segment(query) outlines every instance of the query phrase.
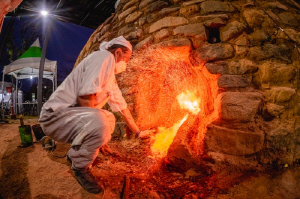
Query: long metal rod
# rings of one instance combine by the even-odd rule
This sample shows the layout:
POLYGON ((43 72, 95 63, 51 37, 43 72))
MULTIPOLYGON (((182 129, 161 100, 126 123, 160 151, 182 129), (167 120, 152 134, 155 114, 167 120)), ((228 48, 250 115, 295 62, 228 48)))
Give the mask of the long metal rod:
POLYGON ((45 62, 45 58, 47 50, 47 48, 49 40, 50 37, 53 24, 53 19, 50 19, 49 17, 50 23, 47 30, 45 39, 43 44, 42 53, 39 70, 38 87, 38 91, 37 96, 38 100, 37 101, 38 115, 39 117, 40 113, 42 106, 42 94, 43 78, 44 66, 45 62))

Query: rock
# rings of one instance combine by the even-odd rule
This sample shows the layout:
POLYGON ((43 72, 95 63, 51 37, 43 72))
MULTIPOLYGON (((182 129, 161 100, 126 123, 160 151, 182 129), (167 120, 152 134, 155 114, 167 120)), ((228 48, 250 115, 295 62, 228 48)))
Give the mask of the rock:
POLYGON ((191 1, 183 2, 182 6, 184 7, 189 6, 195 4, 199 4, 205 1, 206 0, 193 0, 191 1))
POLYGON ((262 95, 256 92, 225 92, 220 94, 219 94, 218 98, 222 99, 221 100, 221 109, 220 116, 221 114, 221 119, 233 121, 253 121, 254 118, 257 112, 259 107, 262 103, 262 95))
POLYGON ((280 56, 280 51, 279 46, 271 44, 265 44, 263 48, 265 59, 270 59, 268 58, 276 57, 280 56))
POLYGON ((135 31, 135 26, 131 25, 133 24, 128 24, 130 25, 127 25, 123 27, 118 31, 118 35, 123 35, 127 33, 135 31))
POLYGON ((148 5, 155 1, 156 0, 145 0, 141 1, 141 2, 139 6, 139 9, 143 9, 144 8, 148 5))
POLYGON ((192 45, 191 44, 190 40, 186 38, 177 38, 179 39, 174 39, 161 42, 157 44, 156 45, 156 46, 171 47, 185 47, 183 46, 191 48, 192 45))
POLYGON ((216 12, 233 12, 234 10, 234 8, 230 3, 218 1, 206 1, 202 3, 201 4, 201 14, 204 14, 216 12))
POLYGON ((130 23, 135 21, 144 13, 142 12, 135 12, 131 14, 126 17, 125 22, 126 23, 130 23))
POLYGON ((244 77, 243 77, 239 75, 222 75, 218 80, 218 86, 221 88, 242 88, 250 86, 251 80, 251 79, 244 77))
POLYGON ((299 173, 298 175, 294 175, 296 174, 292 171, 290 170, 288 171, 287 171, 282 175, 281 179, 280 184, 279 186, 285 189, 286 191, 287 189, 287 193, 295 193, 295 189, 296 190, 298 190, 296 193, 300 193, 299 192, 298 183, 297 177, 299 177, 299 173))
POLYGON ((198 62, 199 63, 198 66, 200 63, 204 63, 210 61, 225 59, 230 58, 234 56, 234 50, 232 46, 233 45, 225 44, 208 44, 193 51, 192 54, 194 61, 198 62))
POLYGON ((192 17, 190 20, 191 23, 199 23, 204 22, 210 20, 217 19, 215 18, 220 18, 224 20, 228 20, 229 16, 226 14, 211 14, 213 15, 198 16, 192 17))
POLYGON ((270 2, 265 4, 264 3, 263 7, 269 9, 276 9, 281 10, 288 11, 288 7, 287 7, 284 5, 278 2, 270 2))
POLYGON ((255 7, 254 2, 253 0, 247 0, 247 1, 243 6, 242 8, 244 9, 248 8, 255 7))
POLYGON ((168 7, 168 2, 164 1, 163 1, 159 0, 161 1, 156 1, 152 3, 147 6, 146 6, 145 11, 146 15, 148 13, 151 13, 158 10, 166 7, 167 5, 168 7))
POLYGON ((216 61, 214 62, 210 62, 205 64, 205 66, 210 73, 215 74, 228 74, 228 62, 224 61, 216 61))
POLYGON ((138 31, 133 31, 135 32, 131 32, 123 37, 126 38, 124 39, 131 40, 138 39, 138 31))
POLYGON ((275 62, 268 61, 263 64, 259 66, 259 72, 262 83, 273 82, 288 82, 290 81, 294 78, 295 74, 294 68, 293 65, 288 65, 275 62))
POLYGON ((292 26, 299 26, 299 22, 298 21, 292 13, 288 12, 285 12, 281 13, 277 16, 280 18, 281 22, 287 25, 292 26))
POLYGON ((294 89, 286 87, 275 87, 271 89, 270 94, 270 100, 275 103, 287 102, 291 100, 292 98, 296 93, 296 91, 294 89))
POLYGON ((161 40, 166 38, 170 36, 171 35, 169 30, 167 29, 161 29, 161 30, 154 34, 154 39, 157 41, 161 41, 161 40))
POLYGON ((249 49, 249 53, 248 58, 252 60, 256 60, 261 61, 259 60, 264 60, 265 58, 264 52, 261 47, 255 46, 256 47, 252 47, 249 49))
POLYGON ((140 1, 138 0, 133 0, 129 1, 127 4, 126 3, 122 9, 123 10, 125 10, 132 6, 138 2, 140 1))
POLYGON ((268 33, 271 35, 273 32, 274 31, 277 29, 277 25, 275 25, 280 23, 280 21, 277 15, 274 13, 270 11, 266 11, 266 13, 269 15, 265 15, 264 22, 263 20, 262 26, 261 28, 267 31, 269 31, 268 33), (275 20, 275 24, 274 22, 275 20))
POLYGON ((298 103, 298 104, 295 108, 295 113, 298 115, 296 116, 300 116, 300 103, 298 103))
POLYGON ((110 27, 110 24, 105 25, 102 29, 101 28, 100 35, 102 35, 108 31, 110 27))
POLYGON ((146 19, 148 23, 153 23, 151 22, 157 21, 157 20, 159 17, 159 15, 155 14, 149 14, 146 18, 146 19))
POLYGON ((148 37, 147 38, 140 42, 136 45, 135 46, 134 48, 135 50, 140 49, 140 48, 149 46, 153 41, 153 36, 152 35, 148 37))
MULTIPOLYGON (((218 152, 209 151, 208 153, 207 151, 207 156, 208 158, 213 160, 214 162, 212 169, 215 169, 215 171, 219 172, 219 166, 228 165, 233 165, 243 169, 257 169, 258 162, 257 159, 254 158, 250 156, 238 156, 230 155, 218 152)), ((211 199, 213 198, 208 198, 211 199)))
POLYGON ((277 45, 269 44, 265 44, 262 49, 259 47, 253 47, 249 49, 249 57, 254 60, 259 60, 257 61, 269 59, 273 57, 280 58, 281 56, 280 49, 277 45))
POLYGON ((249 43, 248 35, 244 33, 238 37, 235 42, 235 46, 234 46, 236 53, 236 55, 242 56, 246 56, 249 51, 249 47, 247 46, 250 46, 249 43))
POLYGON ((134 6, 124 11, 118 15, 119 20, 121 20, 125 17, 132 13, 132 12, 136 10, 137 6, 134 6))
POLYGON ((221 28, 220 33, 220 37, 221 41, 227 41, 233 38, 238 36, 239 35, 246 29, 246 25, 237 21, 234 21, 229 23, 223 28, 221 28))
POLYGON ((266 106, 266 109, 267 111, 270 115, 275 117, 281 114, 285 109, 285 107, 283 106, 277 105, 272 103, 268 103, 266 106))
POLYGON ((181 1, 185 1, 183 0, 171 0, 171 2, 174 2, 172 3, 177 4, 181 2, 181 1))
POLYGON ((262 10, 250 9, 246 9, 245 11, 244 9, 243 15, 246 21, 251 28, 254 28, 261 27, 264 20, 264 12, 262 10))
POLYGON ((170 14, 171 13, 176 12, 181 9, 179 8, 181 7, 175 7, 173 8, 164 8, 160 11, 159 12, 160 17, 161 16, 165 16, 170 14))
POLYGON ((289 40, 289 38, 285 35, 288 34, 291 39, 298 43, 300 43, 300 33, 297 31, 293 29, 284 29, 285 33, 281 31, 278 32, 277 37, 283 39, 289 40))
POLYGON ((233 61, 229 62, 228 67, 228 73, 234 75, 239 75, 243 74, 252 73, 256 71, 257 71, 258 67, 256 63, 250 60, 246 59, 241 59, 238 61, 233 61))
POLYGON ((266 32, 263 30, 257 30, 252 33, 250 35, 251 40, 252 44, 258 44, 260 42, 267 40, 268 36, 266 32))
POLYGON ((219 27, 223 26, 227 24, 227 22, 220 18, 216 18, 214 19, 208 20, 204 22, 204 26, 211 28, 221 28, 219 27))
POLYGON ((210 125, 205 136, 205 143, 209 151, 221 152, 230 155, 242 156, 249 155, 253 154, 259 151, 263 148, 264 140, 264 132, 249 132, 237 130, 230 129, 214 125, 210 125))
POLYGON ((141 17, 138 21, 139 26, 142 26, 147 22, 146 17, 141 17))
POLYGON ((207 44, 207 41, 201 40, 194 37, 189 38, 191 39, 192 43, 192 44, 194 48, 195 49, 199 48, 207 44))
POLYGON ((150 26, 149 33, 152 33, 163 28, 167 27, 171 27, 176 26, 183 25, 188 23, 188 20, 186 18, 180 17, 166 17, 154 23, 150 26))
POLYGON ((173 32, 174 35, 182 35, 195 37, 202 40, 207 40, 206 35, 205 28, 202 23, 198 24, 200 23, 196 24, 191 24, 183 26, 180 26, 174 29, 173 32))
POLYGON ((189 5, 191 6, 181 7, 180 12, 180 14, 186 17, 187 17, 196 13, 200 11, 200 9, 198 5, 189 5))
POLYGON ((160 199, 161 198, 157 192, 152 190, 148 193, 149 198, 156 199, 160 199))

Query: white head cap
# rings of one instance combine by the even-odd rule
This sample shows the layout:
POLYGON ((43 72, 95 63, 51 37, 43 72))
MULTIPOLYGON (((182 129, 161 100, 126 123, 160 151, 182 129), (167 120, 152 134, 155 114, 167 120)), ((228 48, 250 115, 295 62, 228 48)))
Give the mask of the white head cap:
POLYGON ((108 42, 105 41, 100 44, 100 51, 105 50, 106 50, 110 47, 115 44, 117 44, 127 47, 131 52, 132 50, 132 46, 129 41, 128 41, 122 36, 118 36, 120 37, 115 38, 108 42))

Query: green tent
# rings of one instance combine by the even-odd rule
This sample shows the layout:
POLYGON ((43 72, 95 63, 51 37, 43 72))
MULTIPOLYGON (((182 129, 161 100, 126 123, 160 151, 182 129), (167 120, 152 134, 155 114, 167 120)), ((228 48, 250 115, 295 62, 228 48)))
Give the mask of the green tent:
MULTIPOLYGON (((17 80, 31 78, 35 77, 39 77, 39 70, 42 52, 42 50, 40 46, 39 37, 23 55, 13 62, 8 65, 4 66, 3 72, 2 85, 2 95, 4 94, 3 90, 4 80, 4 75, 10 75, 14 76, 17 80)), ((52 80, 53 84, 53 90, 55 90, 57 86, 57 61, 53 61, 46 59, 45 60, 43 75, 43 79, 44 78, 52 80)), ((18 101, 14 98, 14 102, 18 101)), ((19 104, 15 104, 16 107, 19 104)), ((18 88, 16 88, 17 92, 18 88)))

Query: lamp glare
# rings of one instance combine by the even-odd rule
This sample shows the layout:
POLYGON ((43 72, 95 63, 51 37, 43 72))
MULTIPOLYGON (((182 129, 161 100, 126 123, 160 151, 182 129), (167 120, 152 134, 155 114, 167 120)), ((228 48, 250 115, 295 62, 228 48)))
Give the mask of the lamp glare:
POLYGON ((42 12, 41 10, 41 15, 45 16, 48 15, 48 12, 44 10, 42 12))

